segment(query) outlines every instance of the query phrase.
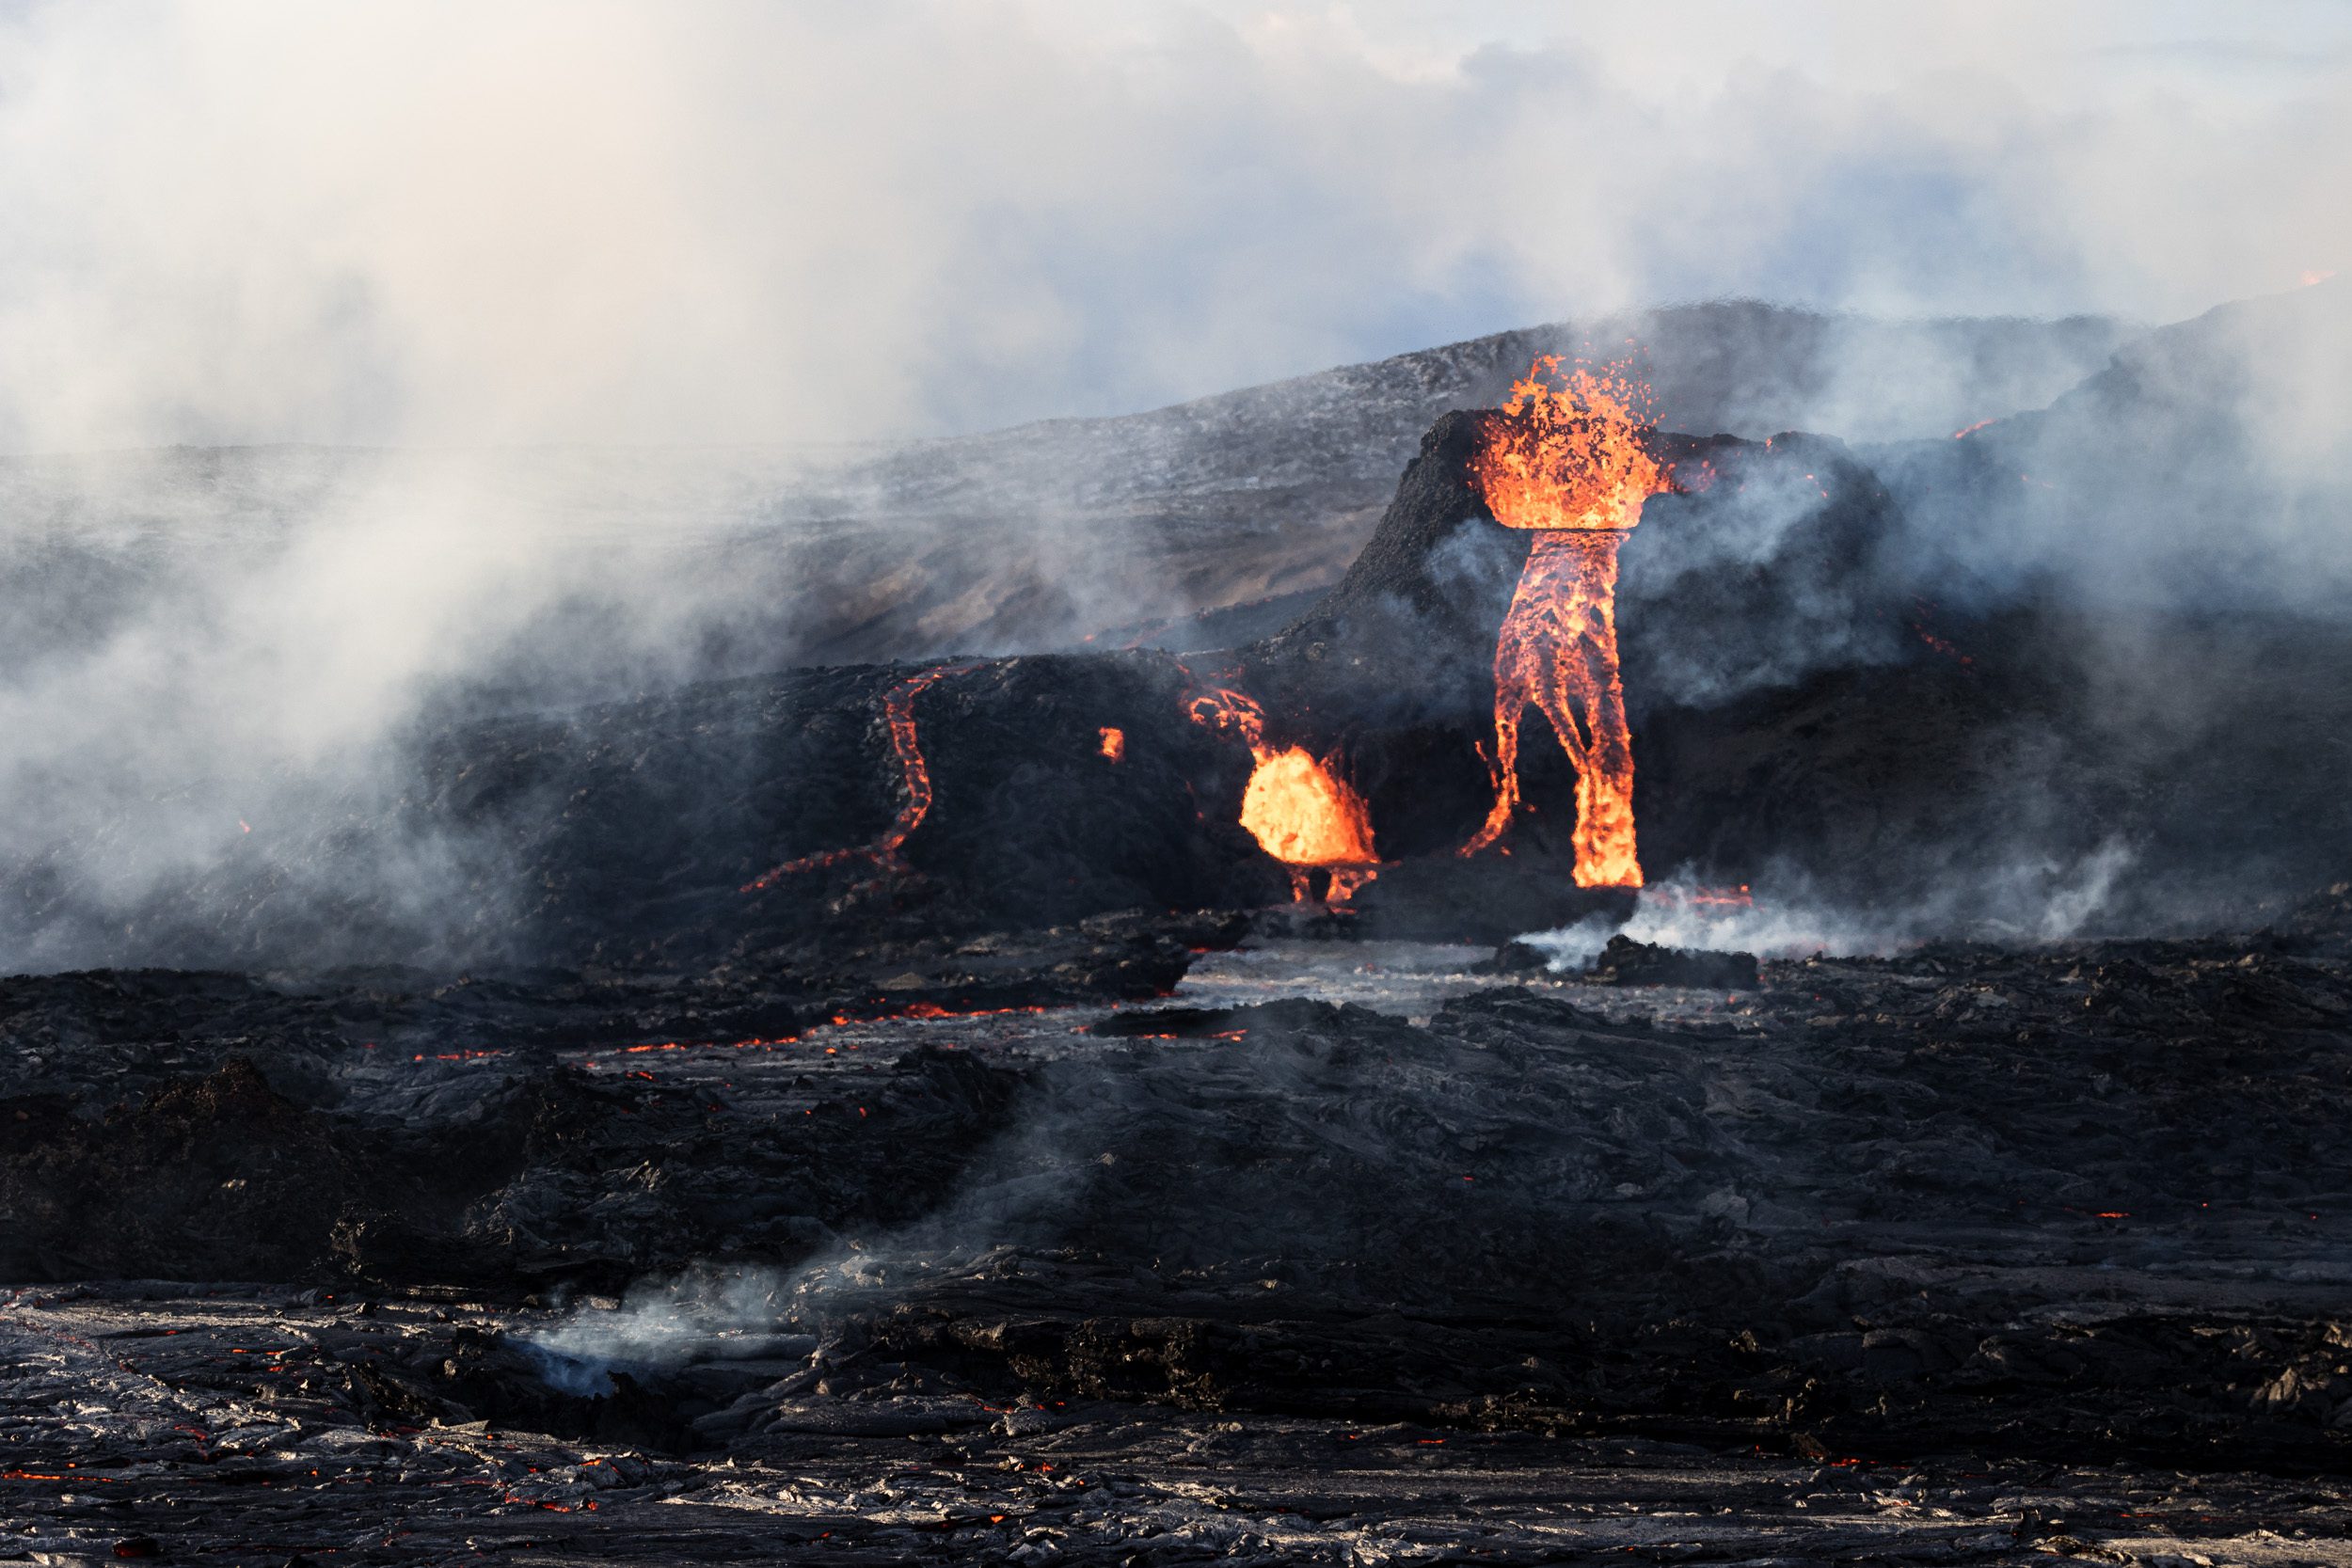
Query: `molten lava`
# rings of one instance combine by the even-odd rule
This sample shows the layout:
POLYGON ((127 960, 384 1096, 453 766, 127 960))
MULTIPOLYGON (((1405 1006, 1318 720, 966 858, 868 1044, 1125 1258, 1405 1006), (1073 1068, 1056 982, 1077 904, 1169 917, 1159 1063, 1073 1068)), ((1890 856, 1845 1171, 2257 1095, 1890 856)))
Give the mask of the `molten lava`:
POLYGON ((1359 796, 1302 748, 1292 747, 1278 752, 1262 752, 1245 792, 1240 821, 1268 852, 1292 866, 1363 865, 1377 860, 1371 842, 1367 808, 1359 796))
POLYGON ((1264 741, 1264 712, 1253 699, 1231 689, 1217 689, 1190 699, 1185 707, 1193 721, 1236 734, 1250 749, 1257 764, 1244 792, 1240 821, 1265 851, 1289 868, 1295 902, 1307 901, 1311 868, 1329 870, 1327 902, 1345 903, 1355 890, 1376 877, 1376 861, 1368 808, 1362 798, 1322 761, 1297 745, 1276 751, 1264 741))
POLYGON ((1486 430, 1470 463, 1473 477, 1498 523, 1538 532, 1498 638, 1495 658, 1495 751, 1488 759, 1496 799, 1486 822, 1461 852, 1466 857, 1492 845, 1508 826, 1520 797, 1518 766, 1520 725, 1529 705, 1543 713, 1578 772, 1574 880, 1585 887, 1641 887, 1632 806, 1633 767, 1619 673, 1614 608, 1618 548, 1648 497, 1668 488, 1665 472, 1643 441, 1645 392, 1614 366, 1559 373, 1559 356, 1545 356, 1534 363, 1486 430))
POLYGON ((1115 764, 1122 760, 1125 753, 1126 741, 1123 730, 1113 726, 1104 726, 1099 730, 1100 739, 1099 750, 1102 756, 1115 764))
POLYGON ((885 871, 906 871, 899 850, 927 815, 932 802, 931 780, 921 749, 913 706, 915 697, 939 681, 978 667, 967 663, 928 669, 895 685, 884 697, 884 715, 894 753, 900 768, 903 790, 907 798, 889 828, 873 844, 824 851, 784 863, 744 886, 741 892, 762 891, 786 876, 824 868, 856 859, 867 859, 885 871))

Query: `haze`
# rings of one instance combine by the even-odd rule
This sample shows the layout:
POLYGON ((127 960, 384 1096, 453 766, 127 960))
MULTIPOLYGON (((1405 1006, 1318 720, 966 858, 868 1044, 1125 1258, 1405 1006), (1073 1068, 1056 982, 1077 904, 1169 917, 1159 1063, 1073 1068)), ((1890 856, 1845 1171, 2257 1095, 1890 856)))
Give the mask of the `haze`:
POLYGON ((972 431, 1041 416, 1119 412, 1536 321, 1724 294, 1891 314, 2103 312, 2152 323, 2296 284, 2340 266, 2352 225, 2352 10, 2339 5, 1649 5, 880 4, 843 7, 489 4, 310 8, 250 4, 9 4, 0 25, 0 451, 48 451, 192 443, 777 443, 972 431))

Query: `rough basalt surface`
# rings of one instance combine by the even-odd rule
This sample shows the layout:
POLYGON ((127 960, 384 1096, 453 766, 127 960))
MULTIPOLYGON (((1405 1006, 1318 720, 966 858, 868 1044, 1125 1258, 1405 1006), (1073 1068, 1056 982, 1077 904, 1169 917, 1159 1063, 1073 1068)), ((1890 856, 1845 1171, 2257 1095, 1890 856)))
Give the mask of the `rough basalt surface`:
POLYGON ((2341 1482, 2352 1429, 2343 1310, 2352 1146, 2352 914, 2339 891, 2249 939, 1922 948, 1899 958, 1773 961, 1740 993, 1472 973, 1479 951, 1321 942, 1205 955, 1232 927, 1072 931, 1025 954, 1035 1002, 950 1012, 986 952, 872 955, 908 967, 828 1002, 796 991, 797 1038, 640 1038, 618 997, 585 981, 409 991, 383 974, 294 983, 167 973, 9 981, 1 1022, 0 1185, 15 1291, 0 1313, 0 1508, 26 1550, 89 1557, 139 1535, 186 1562, 358 1549, 378 1562, 438 1561, 471 1540, 562 1560, 690 1561, 823 1550, 900 1560, 1363 1561, 1416 1546, 1531 1563, 1585 1552, 2003 1561, 2038 1551, 2318 1557, 2352 1525, 2341 1482), (269 1283, 73 1286, 83 1276, 269 1283), (1306 978, 1274 1000, 1263 977, 1277 959, 1306 978))

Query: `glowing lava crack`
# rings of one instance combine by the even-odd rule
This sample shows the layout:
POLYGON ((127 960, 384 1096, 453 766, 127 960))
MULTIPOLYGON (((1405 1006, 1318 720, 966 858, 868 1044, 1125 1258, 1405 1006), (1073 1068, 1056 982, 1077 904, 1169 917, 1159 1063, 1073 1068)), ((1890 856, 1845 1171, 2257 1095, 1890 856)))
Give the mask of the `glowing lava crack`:
POLYGON ((1473 477, 1499 524, 1539 531, 1498 637, 1495 657, 1495 750, 1488 759, 1496 798, 1486 822, 1460 853, 1468 857, 1493 844, 1508 826, 1520 796, 1518 768, 1520 723, 1532 705, 1548 719, 1578 774, 1574 879, 1585 887, 1641 887, 1632 806, 1633 765, 1620 678, 1614 609, 1618 546, 1637 522, 1645 498, 1668 488, 1663 470, 1640 439, 1645 421, 1636 410, 1643 392, 1612 366, 1596 372, 1580 367, 1553 384, 1560 359, 1539 358, 1484 433, 1471 463, 1473 477))
POLYGON ((817 870, 859 859, 867 860, 885 872, 903 872, 907 869, 901 852, 904 844, 929 813, 933 798, 929 769, 922 753, 913 705, 915 698, 938 681, 979 668, 976 662, 930 668, 896 684, 884 697, 884 714, 894 754, 898 764, 906 800, 889 827, 875 843, 820 852, 784 863, 744 885, 740 892, 765 891, 786 876, 817 870))

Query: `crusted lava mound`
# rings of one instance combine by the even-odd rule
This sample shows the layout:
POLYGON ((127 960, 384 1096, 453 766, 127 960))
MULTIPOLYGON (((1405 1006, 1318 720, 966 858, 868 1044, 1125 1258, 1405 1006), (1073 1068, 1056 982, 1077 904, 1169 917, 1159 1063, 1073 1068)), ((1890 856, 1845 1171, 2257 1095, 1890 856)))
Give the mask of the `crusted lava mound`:
POLYGON ((1756 957, 1749 953, 1679 949, 1641 942, 1620 934, 1611 938, 1591 967, 1595 979, 1617 985, 1690 987, 1712 990, 1754 990, 1759 983, 1756 957))
POLYGON ((0 1096, 0 1280, 117 1277, 437 1280, 528 1288, 565 1279, 616 1285, 644 1271, 731 1253, 794 1256, 850 1220, 906 1219, 943 1200, 972 1148, 991 1137, 1009 1090, 1002 1075, 951 1051, 894 1052, 881 1076, 839 1070, 861 1062, 858 1030, 905 1020, 950 1030, 962 1021, 1162 997, 1183 977, 1197 947, 1235 939, 1236 920, 1206 917, 1099 920, 1014 939, 882 944, 794 973, 723 964, 701 974, 531 974, 453 981, 382 968, 293 979, 166 971, 98 972, 0 980, 0 1037, 9 1085, 0 1096), (684 1060, 729 1065, 712 1083, 679 1087, 673 1070, 684 1060))
MULTIPOLYGON (((193 874, 161 873, 142 895, 75 880, 67 851, 12 875, 0 911, 19 947, 53 962, 251 968, 398 961, 435 969, 809 967, 846 946, 1055 927, 1114 911, 1266 907, 1289 899, 1292 880, 1237 823, 1253 760, 1243 740, 1187 715, 1195 694, 1227 685, 1264 707, 1266 747, 1307 749, 1366 800, 1381 868, 1346 924, 1355 933, 1495 942, 1628 905, 1570 885, 1574 771, 1538 714, 1528 717, 1519 771, 1525 805, 1496 849, 1458 859, 1492 803, 1493 644, 1531 539, 1490 519, 1468 471, 1483 413, 1439 418, 1346 578, 1308 612, 1263 641, 1186 661, 1148 651, 793 671, 422 735, 381 801, 325 794, 310 816, 259 824, 229 858, 193 874)), ((2101 905, 2117 928, 2192 928, 2239 900, 2352 860, 2352 800, 2309 736, 2352 723, 2352 632, 2334 621, 2262 610, 2091 609, 2039 578, 1940 609, 1925 586, 1942 567, 1921 531, 1948 534, 2007 436, 1997 428, 1945 452, 1851 449, 1824 437, 1654 436, 1673 481, 1623 545, 1616 601, 1641 859, 1649 879, 1788 885, 1851 908, 1933 908, 1943 929, 2006 919, 2055 900, 2101 905)), ((2112 375, 2032 428, 2063 424, 2078 446, 2124 420, 2112 375)))

